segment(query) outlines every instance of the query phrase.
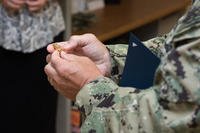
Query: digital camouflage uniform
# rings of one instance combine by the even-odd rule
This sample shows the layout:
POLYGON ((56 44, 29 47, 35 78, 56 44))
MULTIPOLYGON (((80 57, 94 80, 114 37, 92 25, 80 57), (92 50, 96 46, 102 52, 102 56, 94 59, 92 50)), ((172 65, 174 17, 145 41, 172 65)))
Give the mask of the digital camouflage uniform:
POLYGON ((158 68, 156 73, 154 86, 145 90, 140 90, 133 88, 123 87, 119 87, 116 82, 119 80, 120 74, 122 72, 127 51, 127 45, 115 45, 107 46, 111 54, 113 66, 111 78, 100 77, 96 80, 91 82, 83 87, 76 97, 76 103, 79 107, 81 111, 85 113, 85 119, 80 130, 84 133, 108 133, 112 132, 117 133, 200 133, 200 55, 200 0, 196 0, 187 13, 179 20, 177 24, 167 36, 168 37, 160 37, 150 40, 145 43, 148 48, 154 52, 157 56, 161 58, 161 63, 158 68))

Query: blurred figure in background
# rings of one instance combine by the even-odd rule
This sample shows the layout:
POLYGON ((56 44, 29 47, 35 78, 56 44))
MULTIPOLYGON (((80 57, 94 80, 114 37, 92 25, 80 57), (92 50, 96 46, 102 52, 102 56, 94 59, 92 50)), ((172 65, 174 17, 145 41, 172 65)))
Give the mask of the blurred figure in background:
POLYGON ((0 117, 1 123, 0 129, 5 133, 55 133, 55 125, 57 94, 50 86, 43 71, 43 68, 45 64, 46 48, 47 44, 50 43, 63 40, 64 22, 60 7, 57 1, 53 0, 2 0, 0 4, 0 59, 1 63, 0 67, 1 95, 1 106, 0 117))

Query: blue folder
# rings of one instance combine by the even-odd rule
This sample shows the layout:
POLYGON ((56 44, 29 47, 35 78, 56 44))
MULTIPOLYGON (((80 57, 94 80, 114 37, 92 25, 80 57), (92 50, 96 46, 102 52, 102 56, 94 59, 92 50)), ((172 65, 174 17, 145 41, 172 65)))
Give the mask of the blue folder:
POLYGON ((119 85, 125 87, 132 87, 140 89, 146 89, 151 86, 153 85, 155 72, 157 68, 160 63, 160 59, 149 50, 137 37, 132 34, 130 34, 129 44, 127 56, 124 69, 122 75, 119 85))

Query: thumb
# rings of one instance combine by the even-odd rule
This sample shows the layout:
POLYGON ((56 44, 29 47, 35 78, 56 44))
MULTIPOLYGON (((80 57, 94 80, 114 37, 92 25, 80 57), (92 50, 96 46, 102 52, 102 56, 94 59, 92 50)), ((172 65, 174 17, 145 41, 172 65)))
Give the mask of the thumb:
POLYGON ((73 54, 68 54, 63 51, 61 51, 60 56, 62 59, 69 61, 76 61, 80 59, 81 57, 82 56, 78 56, 73 54))
POLYGON ((64 50, 62 51, 69 52, 76 50, 79 46, 80 47, 78 43, 75 41, 69 41, 64 45, 63 45, 62 49, 64 50))
POLYGON ((67 45, 64 46, 64 49, 68 51, 66 52, 75 50, 79 48, 85 47, 85 46, 90 44, 97 40, 97 38, 92 34, 84 34, 82 35, 75 35, 71 36, 69 40, 67 45))

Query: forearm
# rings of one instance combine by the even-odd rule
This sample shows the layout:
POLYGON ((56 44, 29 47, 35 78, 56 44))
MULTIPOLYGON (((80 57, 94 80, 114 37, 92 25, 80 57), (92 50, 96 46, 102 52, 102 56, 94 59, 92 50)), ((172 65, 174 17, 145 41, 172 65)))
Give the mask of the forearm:
POLYGON ((144 130, 143 126, 147 126, 151 121, 155 116, 151 115, 156 111, 152 110, 158 105, 155 100, 151 100, 156 98, 156 96, 153 90, 151 89, 141 92, 133 88, 121 88, 109 79, 107 78, 100 78, 95 81, 90 83, 82 89, 80 93, 78 94, 76 103, 86 115, 86 119, 83 123, 81 132, 85 132, 94 131, 98 133, 118 132, 122 131, 128 133, 137 132, 140 130, 150 131, 153 132, 150 128, 144 130), (141 129, 137 128, 141 126, 141 129), (148 112, 152 112, 151 114, 148 112))

